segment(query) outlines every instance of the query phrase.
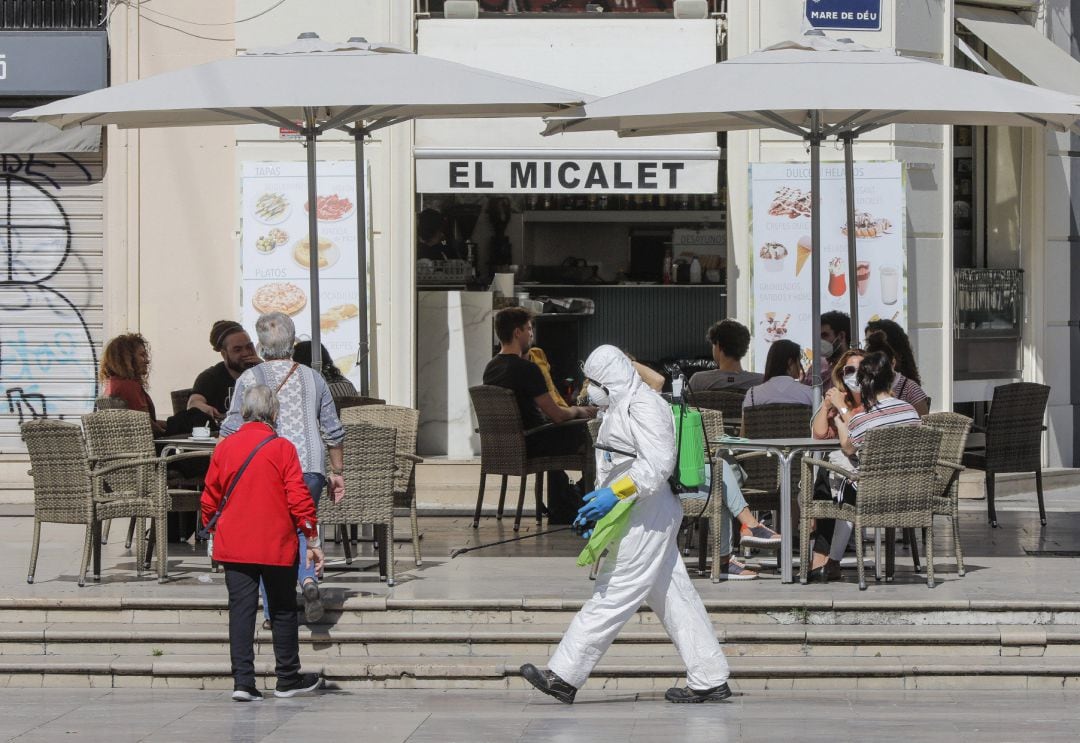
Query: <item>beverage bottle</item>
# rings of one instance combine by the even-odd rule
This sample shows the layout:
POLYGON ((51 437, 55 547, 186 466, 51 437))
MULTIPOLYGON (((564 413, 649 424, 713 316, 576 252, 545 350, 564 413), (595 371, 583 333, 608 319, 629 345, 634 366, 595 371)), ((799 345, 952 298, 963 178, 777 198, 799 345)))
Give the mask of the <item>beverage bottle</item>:
POLYGON ((702 266, 696 255, 691 262, 689 270, 689 279, 691 284, 700 284, 702 277, 702 266))
POLYGON ((663 261, 662 278, 663 284, 667 285, 672 283, 672 255, 669 249, 665 254, 663 261))

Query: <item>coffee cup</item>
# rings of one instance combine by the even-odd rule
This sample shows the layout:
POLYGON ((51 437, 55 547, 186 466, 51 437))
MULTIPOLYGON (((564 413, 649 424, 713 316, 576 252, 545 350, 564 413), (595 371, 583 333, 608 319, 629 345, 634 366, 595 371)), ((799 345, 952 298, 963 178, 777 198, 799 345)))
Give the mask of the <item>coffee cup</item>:
POLYGON ((199 426, 193 428, 192 433, 192 437, 198 439, 209 439, 211 435, 211 429, 207 426, 199 426))

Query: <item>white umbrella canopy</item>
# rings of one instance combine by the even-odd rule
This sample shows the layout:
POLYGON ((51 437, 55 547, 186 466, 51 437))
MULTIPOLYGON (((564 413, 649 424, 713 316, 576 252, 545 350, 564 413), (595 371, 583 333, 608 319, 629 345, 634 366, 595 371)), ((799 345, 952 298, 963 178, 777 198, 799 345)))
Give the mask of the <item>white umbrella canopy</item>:
MULTIPOLYGON (((379 128, 418 118, 539 116, 582 104, 592 98, 580 93, 417 54, 393 45, 372 43, 358 37, 342 43, 324 41, 308 32, 286 46, 251 50, 240 55, 115 86, 19 112, 12 117, 30 119, 65 128, 83 125, 115 125, 121 128, 146 128, 257 123, 299 129, 307 141, 308 203, 316 203, 316 136, 334 128, 353 134, 356 150, 360 284, 359 300, 361 394, 368 395, 368 326, 363 138, 379 128)), ((318 280, 318 243, 316 209, 311 209, 308 216, 311 276, 309 304, 312 320, 312 359, 314 368, 321 368, 318 280)))
POLYGON ((1008 80, 897 55, 894 50, 880 50, 816 35, 796 41, 787 41, 747 55, 685 73, 549 116, 546 135, 566 131, 616 130, 622 137, 764 128, 778 128, 804 135, 811 126, 811 112, 818 112, 818 124, 825 137, 850 131, 857 133, 888 124, 990 125, 1013 126, 1047 125, 1066 130, 1080 117, 1080 98, 1008 80))
POLYGON ((252 122, 294 126, 312 116, 323 130, 363 120, 370 131, 382 124, 422 117, 542 115, 588 101, 583 94, 413 53, 395 46, 358 40, 337 44, 313 38, 303 38, 285 47, 252 50, 236 56, 170 72, 81 95, 20 112, 13 118, 29 118, 61 127, 111 124, 126 128, 235 124, 252 122))
MULTIPOLYGON (((771 128, 783 130, 807 139, 811 147, 812 284, 813 343, 820 334, 820 142, 833 135, 844 141, 847 190, 849 272, 856 270, 852 141, 861 134, 888 124, 1048 126, 1066 131, 1080 119, 1080 97, 917 59, 901 57, 893 50, 875 50, 844 39, 834 40, 815 30, 798 40, 786 41, 747 55, 694 70, 547 117, 546 136, 564 132, 610 130, 626 137, 771 128)), ((857 328, 857 296, 852 290, 849 303, 852 328, 857 328)), ((812 365, 816 396, 820 394, 819 367, 812 365)), ((853 274, 848 285, 856 286, 853 274)))

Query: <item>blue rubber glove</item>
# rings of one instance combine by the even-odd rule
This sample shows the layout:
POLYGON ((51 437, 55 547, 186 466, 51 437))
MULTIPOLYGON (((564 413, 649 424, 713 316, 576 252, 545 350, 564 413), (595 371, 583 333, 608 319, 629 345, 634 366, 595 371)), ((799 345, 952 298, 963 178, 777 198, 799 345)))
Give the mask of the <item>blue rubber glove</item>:
POLYGON ((619 501, 618 497, 610 487, 606 487, 587 494, 584 499, 586 504, 578 511, 578 515, 588 521, 598 521, 611 511, 619 501))
POLYGON ((589 521, 580 515, 571 523, 575 531, 578 535, 587 540, 591 537, 593 529, 589 521))

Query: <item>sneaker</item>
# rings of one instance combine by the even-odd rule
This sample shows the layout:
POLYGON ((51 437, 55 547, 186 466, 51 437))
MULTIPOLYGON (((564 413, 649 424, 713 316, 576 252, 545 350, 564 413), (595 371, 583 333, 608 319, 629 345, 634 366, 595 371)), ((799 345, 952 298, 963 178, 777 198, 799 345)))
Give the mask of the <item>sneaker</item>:
POLYGON ((781 535, 763 524, 760 524, 752 528, 742 524, 740 531, 740 538, 741 544, 751 546, 778 546, 781 542, 781 535))
POLYGON ((743 564, 734 559, 729 559, 722 563, 720 570, 720 580, 752 580, 758 578, 757 572, 748 568, 743 564))
POLYGON ((311 623, 317 623, 324 615, 325 611, 321 599, 318 584, 313 580, 308 580, 303 584, 302 591, 304 602, 304 611, 306 622, 311 623))
POLYGON ((562 680, 558 675, 551 671, 542 671, 533 665, 528 663, 521 666, 520 673, 527 681, 540 691, 553 697, 566 704, 572 704, 576 694, 577 688, 562 680))
POLYGON ((306 673, 296 677, 292 682, 283 683, 279 680, 276 687, 275 696, 279 698, 287 698, 303 694, 317 690, 323 685, 323 680, 318 673, 306 673))
POLYGON ((728 684, 724 683, 719 686, 705 690, 695 690, 684 687, 675 687, 668 689, 664 696, 666 700, 673 703, 688 703, 719 702, 733 696, 728 684))
POLYGON ((233 701, 242 702, 255 702, 264 700, 263 694, 256 688, 248 686, 236 685, 232 694, 233 701))

